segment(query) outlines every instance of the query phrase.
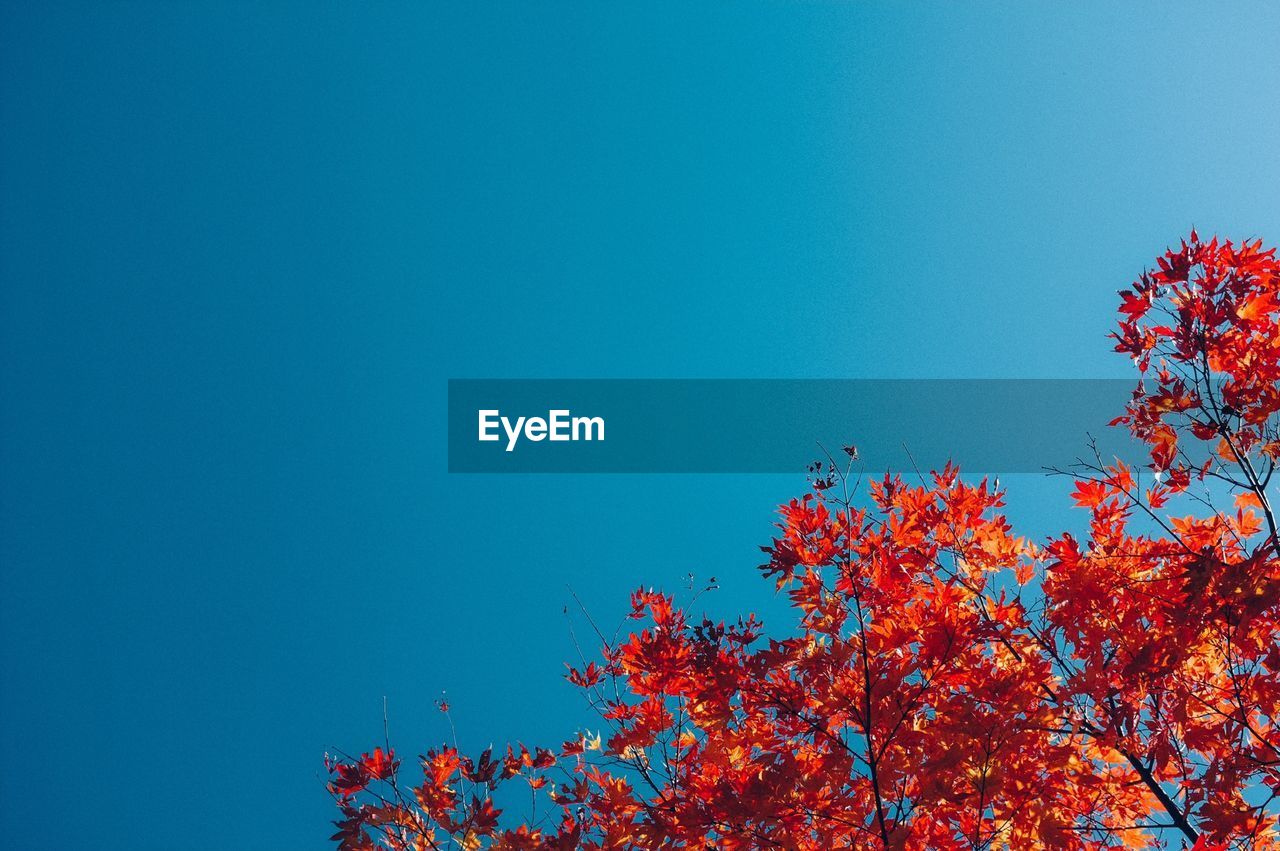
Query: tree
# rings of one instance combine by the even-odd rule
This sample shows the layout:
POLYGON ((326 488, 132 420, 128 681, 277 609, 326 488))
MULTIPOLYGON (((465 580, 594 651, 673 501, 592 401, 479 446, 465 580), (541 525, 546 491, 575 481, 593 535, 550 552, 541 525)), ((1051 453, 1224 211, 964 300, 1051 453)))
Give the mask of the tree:
POLYGON ((1123 293, 1115 349, 1131 357, 1141 376, 1131 402, 1113 425, 1126 427, 1150 449, 1150 465, 1137 469, 1096 457, 1073 468, 1075 503, 1088 512, 1088 536, 1063 534, 1038 545, 1016 536, 1001 513, 1003 496, 986 481, 967 481, 953 465, 916 481, 888 475, 862 488, 849 463, 818 465, 810 493, 785 505, 761 572, 787 594, 798 621, 790 634, 769 636, 752 615, 728 624, 695 617, 662 592, 638 591, 631 597, 636 630, 619 642, 601 639, 601 658, 567 674, 606 723, 606 736, 577 735, 553 751, 518 746, 472 758, 442 746, 421 757, 422 781, 404 779, 391 750, 329 761, 330 789, 342 813, 335 838, 342 849, 865 848, 1280 848, 1280 560, 1269 486, 1280 449, 1275 417, 1280 408, 1280 266, 1260 242, 1205 242, 1194 232, 1123 293), (545 813, 527 813, 530 791, 545 813))

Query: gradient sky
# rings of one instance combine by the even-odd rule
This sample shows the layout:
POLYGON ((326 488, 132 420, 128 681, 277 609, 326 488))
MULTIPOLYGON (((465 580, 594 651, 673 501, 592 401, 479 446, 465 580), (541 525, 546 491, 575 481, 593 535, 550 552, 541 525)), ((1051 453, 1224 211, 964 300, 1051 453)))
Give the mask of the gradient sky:
MULTIPOLYGON (((703 600, 715 613, 778 609, 754 571, 775 504, 803 488, 803 476, 448 476, 443 408, 448 377, 1103 377, 1127 374, 1105 341, 1119 289, 1186 229, 1280 240, 1279 13, 1266 3, 1198 9, 1199 4, 587 3, 3 3, 0 15, 0 746, 0 834, 7 849, 323 848, 331 813, 320 766, 325 748, 366 749, 381 741, 384 694, 394 743, 411 754, 450 735, 433 702, 446 689, 464 748, 513 739, 556 744, 591 720, 561 667, 575 653, 563 612, 570 584, 601 622, 613 624, 636 584, 678 588, 684 574, 718 575, 723 589, 703 600)), ((1022 477, 1012 483, 1012 514, 1038 535, 1066 522, 1060 486, 1022 477)))

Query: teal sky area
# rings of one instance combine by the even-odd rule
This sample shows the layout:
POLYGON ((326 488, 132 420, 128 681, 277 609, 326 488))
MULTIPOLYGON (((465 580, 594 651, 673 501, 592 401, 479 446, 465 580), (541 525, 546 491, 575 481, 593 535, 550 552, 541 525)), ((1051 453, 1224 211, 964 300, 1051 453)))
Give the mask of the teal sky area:
MULTIPOLYGON (((446 473, 445 406, 447 378, 596 377, 1124 377, 1130 366, 1107 343, 1119 290, 1188 229, 1280 241, 1279 9, 1269 4, 747 2, 743 3, 482 3, 4 3, 0 8, 0 755, 0 835, 6 848, 115 849, 321 848, 330 832, 322 754, 381 744, 384 695, 394 744, 411 755, 451 735, 433 702, 446 690, 461 744, 558 743, 594 721, 561 674, 575 653, 564 613, 570 585, 602 623, 615 624, 636 585, 679 589, 686 573, 719 577, 721 589, 698 600, 716 614, 781 611, 755 572, 776 505, 805 487, 796 476, 465 476, 446 473)), ((1077 522, 1061 482, 1011 478, 1011 513, 1036 537, 1077 522)))

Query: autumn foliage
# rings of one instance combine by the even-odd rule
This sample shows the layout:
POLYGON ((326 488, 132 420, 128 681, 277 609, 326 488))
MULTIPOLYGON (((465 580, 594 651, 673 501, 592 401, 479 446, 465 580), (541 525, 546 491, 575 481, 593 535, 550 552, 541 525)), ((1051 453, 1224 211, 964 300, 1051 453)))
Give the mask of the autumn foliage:
POLYGON ((1087 515, 1088 533, 1032 542, 1017 536, 1002 515, 1002 494, 985 481, 966 480, 953 466, 926 477, 885 477, 863 483, 849 462, 825 460, 808 494, 785 505, 761 572, 789 598, 797 623, 771 634, 753 617, 720 623, 697 617, 660 592, 638 591, 631 598, 635 630, 620 641, 601 640, 600 658, 567 674, 600 717, 601 735, 578 733, 553 750, 514 748, 468 757, 447 746, 426 752, 412 779, 389 750, 329 762, 330 790, 341 811, 335 838, 342 849, 869 848, 1280 848, 1280 562, 1268 488, 1280 449, 1275 420, 1280 407, 1280 267, 1259 242, 1202 241, 1195 232, 1123 293, 1115 348, 1132 358, 1141 378, 1116 427, 1126 427, 1149 448, 1150 464, 1133 467, 1095 456, 1076 467, 1074 501, 1087 515))

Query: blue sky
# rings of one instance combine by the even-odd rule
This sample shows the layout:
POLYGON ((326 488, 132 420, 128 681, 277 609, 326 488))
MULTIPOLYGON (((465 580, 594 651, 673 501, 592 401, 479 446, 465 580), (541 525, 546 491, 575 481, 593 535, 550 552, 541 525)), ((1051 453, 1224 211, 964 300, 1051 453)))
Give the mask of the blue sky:
MULTIPOLYGON (((601 620, 612 623, 636 584, 676 587, 687 572, 720 577, 714 612, 777 610, 754 571, 775 504, 804 486, 797 476, 449 476, 445 471, 445 379, 456 377, 1114 377, 1127 369, 1106 343, 1118 289, 1186 229, 1280 240, 1280 160, 1276 156, 1280 18, 1268 5, 1091 4, 687 3, 53 4, 0 6, 0 754, 0 832, 9 848, 322 848, 330 811, 320 775, 325 748, 362 749, 380 742, 385 694, 394 742, 411 754, 450 735, 432 702, 447 689, 462 743, 558 742, 591 719, 560 675, 574 652, 563 612, 570 584, 601 620)), ((1013 514, 1038 535, 1066 523, 1059 483, 1013 480, 1013 514)))

